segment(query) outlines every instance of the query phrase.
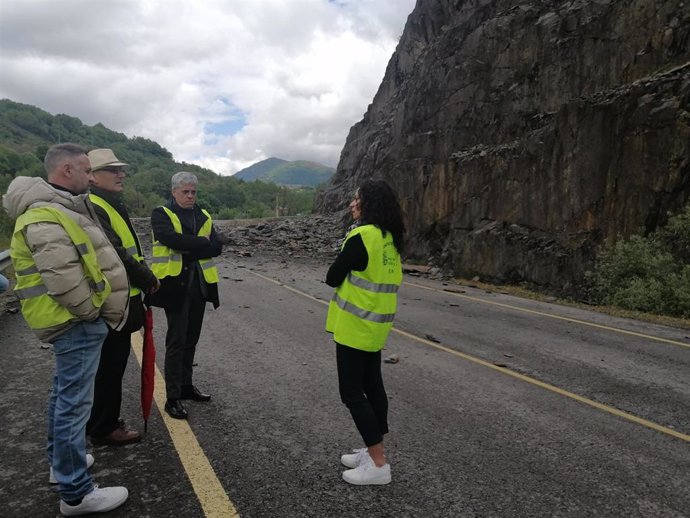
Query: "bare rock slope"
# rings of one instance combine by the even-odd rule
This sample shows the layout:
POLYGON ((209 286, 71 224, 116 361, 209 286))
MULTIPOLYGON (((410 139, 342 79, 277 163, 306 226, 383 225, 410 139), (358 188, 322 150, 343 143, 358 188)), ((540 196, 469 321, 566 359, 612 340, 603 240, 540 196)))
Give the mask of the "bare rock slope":
POLYGON ((344 208, 355 185, 369 177, 385 178, 396 188, 407 216, 411 256, 424 261, 430 256, 451 274, 497 282, 525 282, 555 291, 577 293, 587 272, 593 265, 598 247, 642 229, 648 233, 664 222, 669 211, 678 211, 690 196, 690 2, 671 0, 586 0, 525 2, 477 0, 418 0, 380 87, 362 120, 351 128, 334 179, 317 199, 317 212, 327 214, 344 208))

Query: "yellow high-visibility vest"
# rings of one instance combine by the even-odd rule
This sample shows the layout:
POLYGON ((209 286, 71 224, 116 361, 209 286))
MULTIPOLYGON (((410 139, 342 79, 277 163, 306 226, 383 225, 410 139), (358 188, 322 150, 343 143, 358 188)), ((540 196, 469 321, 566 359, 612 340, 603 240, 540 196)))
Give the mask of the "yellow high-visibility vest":
MULTIPOLYGON (((144 257, 138 252, 141 249, 137 235, 132 233, 124 218, 104 199, 96 194, 90 193, 89 196, 92 202, 105 210, 109 218, 111 227, 119 237, 127 253, 140 263, 144 261, 144 257)), ((140 294, 142 290, 130 283, 130 297, 140 294)))
MULTIPOLYGON (((162 279, 169 276, 174 277, 181 274, 183 261, 181 252, 172 249, 159 242, 154 235, 153 240, 153 248, 152 270, 158 279, 162 279)), ((204 280, 209 284, 215 284, 219 282, 219 277, 216 265, 212 258, 202 259, 198 261, 202 269, 204 280)), ((210 237, 212 229, 212 220, 210 215, 205 209, 201 209, 207 219, 196 234, 201 237, 210 237)), ((170 219, 173 226, 174 231, 179 234, 183 233, 181 223, 177 215, 172 211, 166 207, 162 207, 170 219)))
POLYGON ((392 326, 397 308, 397 293, 402 280, 402 270, 400 256, 395 246, 390 231, 384 237, 380 228, 373 225, 363 225, 352 230, 345 239, 343 245, 355 235, 360 235, 368 254, 368 263, 365 271, 351 271, 341 285, 336 288, 329 306, 326 327, 327 331, 333 333, 334 341, 361 350, 375 352, 383 348, 392 326))
POLYGON ((36 330, 47 329, 75 319, 74 315, 52 297, 45 285, 26 242, 23 230, 28 225, 40 222, 52 222, 62 226, 72 241, 79 254, 84 273, 92 288, 92 304, 96 307, 101 307, 111 292, 111 285, 100 269, 93 244, 87 233, 71 218, 58 209, 50 207, 39 207, 27 211, 17 219, 11 242, 10 253, 16 276, 15 294, 20 301, 22 313, 30 328, 36 330))

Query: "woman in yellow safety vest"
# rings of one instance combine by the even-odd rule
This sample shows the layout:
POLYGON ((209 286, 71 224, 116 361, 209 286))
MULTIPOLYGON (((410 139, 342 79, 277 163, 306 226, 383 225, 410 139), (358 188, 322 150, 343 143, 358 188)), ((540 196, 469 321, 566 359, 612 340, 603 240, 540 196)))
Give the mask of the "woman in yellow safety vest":
POLYGON ((405 228, 401 210, 395 194, 386 182, 369 180, 361 184, 349 206, 354 223, 347 234, 339 254, 327 273, 326 284, 336 288, 329 306, 326 328, 333 336, 335 344, 340 397, 349 410, 366 447, 341 456, 341 462, 350 469, 343 472, 343 480, 355 485, 388 484, 391 480, 391 470, 384 453, 383 436, 389 431, 387 422, 388 402, 381 374, 381 353, 393 323, 397 304, 397 292, 402 280, 401 253, 403 249, 405 228))

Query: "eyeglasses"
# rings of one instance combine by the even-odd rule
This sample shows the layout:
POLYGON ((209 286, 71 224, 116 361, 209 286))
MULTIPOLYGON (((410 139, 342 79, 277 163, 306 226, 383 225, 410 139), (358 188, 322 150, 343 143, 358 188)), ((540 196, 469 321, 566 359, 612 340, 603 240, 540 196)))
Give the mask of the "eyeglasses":
POLYGON ((123 168, 119 167, 104 167, 92 172, 98 172, 103 171, 115 174, 119 174, 121 173, 126 175, 127 174, 125 170, 123 168))

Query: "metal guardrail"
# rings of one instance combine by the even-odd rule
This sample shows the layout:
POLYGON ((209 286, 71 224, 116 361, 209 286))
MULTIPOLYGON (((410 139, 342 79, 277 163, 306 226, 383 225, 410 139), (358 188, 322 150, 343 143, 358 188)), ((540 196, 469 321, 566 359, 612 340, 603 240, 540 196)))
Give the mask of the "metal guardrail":
POLYGON ((0 251, 0 272, 2 272, 8 267, 11 265, 10 253, 9 250, 3 250, 5 251, 0 251))

